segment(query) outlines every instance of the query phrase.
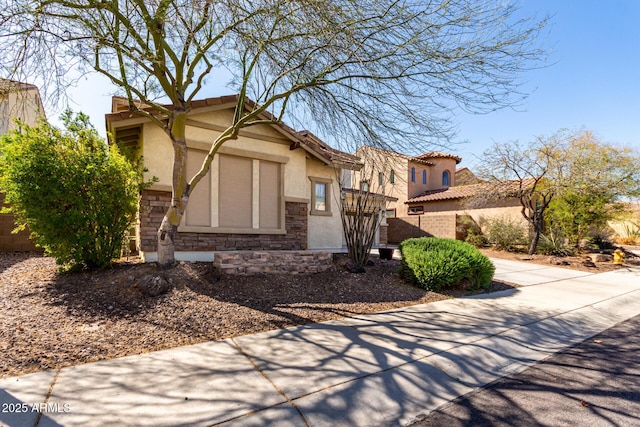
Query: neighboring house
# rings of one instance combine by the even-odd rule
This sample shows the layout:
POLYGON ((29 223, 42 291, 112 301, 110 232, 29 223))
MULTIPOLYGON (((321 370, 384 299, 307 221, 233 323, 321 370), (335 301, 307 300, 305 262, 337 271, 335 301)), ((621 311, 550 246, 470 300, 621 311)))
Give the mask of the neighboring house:
POLYGON ((358 149, 355 154, 362 159, 364 166, 361 172, 354 174, 353 185, 361 187, 365 183, 369 183, 375 191, 397 199, 397 201, 388 203, 388 217, 401 217, 420 213, 412 211, 412 206, 407 205, 407 201, 427 191, 443 189, 455 185, 456 175, 456 166, 462 159, 458 156, 451 154, 433 151, 416 156, 410 156, 386 150, 365 146, 358 149))
POLYGON ((478 178, 467 168, 456 169, 456 165, 461 161, 460 157, 453 154, 433 151, 416 156, 411 156, 370 147, 362 147, 355 153, 363 159, 364 166, 361 172, 355 174, 355 180, 361 180, 364 172, 369 180, 378 177, 383 193, 398 198, 397 202, 388 202, 388 243, 398 243, 409 237, 431 236, 451 238, 461 238, 461 228, 462 218, 470 218, 477 223, 482 223, 484 219, 495 217, 506 217, 527 226, 521 212, 522 208, 519 199, 515 197, 518 181, 496 184, 485 182, 478 178))
MULTIPOLYGON (((238 138, 224 144, 214 159, 209 173, 194 190, 175 239, 177 260, 211 260, 215 251, 244 250, 276 250, 337 249, 342 247, 343 241, 339 204, 341 195, 339 180, 343 169, 357 170, 362 166, 355 156, 333 149, 308 131, 298 132, 265 114, 272 123, 253 126, 240 131, 238 138)), ((111 114, 106 115, 107 129, 119 144, 138 147, 146 169, 145 178, 157 177, 158 181, 142 194, 137 243, 141 255, 147 261, 156 261, 157 231, 170 202, 173 159, 172 143, 164 131, 144 117, 127 111, 127 100, 115 97, 113 101, 111 114)), ((236 95, 194 101, 187 122, 188 174, 194 175, 199 169, 213 141, 231 122, 237 101, 236 95)))
MULTIPOLYGON (((33 126, 37 124, 38 119, 45 119, 45 114, 38 88, 34 85, 0 78, 0 135, 12 130, 17 126, 14 120, 18 119, 25 124, 33 126)), ((0 252, 23 251, 33 251, 37 249, 29 239, 30 232, 26 230, 13 235, 11 231, 15 228, 13 215, 5 214, 0 214, 0 252)), ((4 194, 0 193, 0 204, 4 203, 4 194)))
POLYGON ((45 118, 44 108, 41 99, 38 88, 32 84, 17 82, 12 80, 0 79, 0 135, 14 129, 16 125, 14 120, 17 119, 31 126, 35 125, 40 118, 45 118))

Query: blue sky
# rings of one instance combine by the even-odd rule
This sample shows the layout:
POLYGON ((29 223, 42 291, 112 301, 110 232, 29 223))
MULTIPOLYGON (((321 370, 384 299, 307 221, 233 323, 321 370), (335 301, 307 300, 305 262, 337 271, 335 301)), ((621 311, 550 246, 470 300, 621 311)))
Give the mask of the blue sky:
MULTIPOLYGON (((459 131, 457 140, 469 142, 449 146, 448 151, 464 157, 460 166, 473 167, 482 153, 495 142, 506 143, 516 140, 526 142, 540 135, 548 135, 562 128, 577 130, 583 128, 591 130, 604 141, 640 147, 640 0, 527 0, 523 6, 523 14, 552 15, 546 46, 550 48, 549 66, 530 72, 523 76, 526 83, 523 89, 531 95, 518 107, 482 115, 458 114, 455 118, 459 131)), ((103 78, 90 77, 69 93, 75 102, 71 107, 89 114, 95 126, 101 131, 104 127, 104 114, 110 110, 110 98, 113 90, 103 78)), ((210 88, 204 92, 204 97, 228 94, 229 90, 212 78, 210 88)))

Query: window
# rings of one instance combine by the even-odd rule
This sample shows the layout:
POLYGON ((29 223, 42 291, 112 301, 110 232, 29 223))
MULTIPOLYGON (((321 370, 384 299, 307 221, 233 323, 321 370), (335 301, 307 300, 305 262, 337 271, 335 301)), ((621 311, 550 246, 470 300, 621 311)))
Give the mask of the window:
POLYGON ((386 212, 385 216, 388 218, 395 218, 396 216, 396 209, 387 209, 386 212))
POLYGON ((422 206, 416 206, 412 207, 409 207, 408 213, 411 215, 419 215, 424 213, 424 207, 422 206))
POLYGON ((379 172, 378 177, 378 185, 380 186, 384 185, 383 184, 384 177, 382 172, 379 172))
POLYGON ((427 184, 427 173, 426 169, 422 171, 422 184, 427 184))
POLYGON ((315 182, 314 199, 314 206, 313 210, 322 211, 326 211, 327 209, 326 197, 327 193, 327 184, 323 183, 315 182))
POLYGON ((394 170, 391 170, 390 173, 390 181, 388 181, 392 184, 396 183, 395 182, 395 174, 394 170))
POLYGON ((363 191, 368 192, 369 190, 369 182, 366 180, 362 181, 361 181, 360 185, 360 189, 363 191))
POLYGON ((444 171, 442 174, 442 185, 447 187, 450 186, 450 172, 448 171, 444 171))
POLYGON ((326 178, 310 177, 311 183, 311 215, 318 215, 331 216, 331 207, 330 198, 331 180, 326 178))
POLYGON ((415 182, 415 167, 412 167, 411 170, 411 182, 415 182))

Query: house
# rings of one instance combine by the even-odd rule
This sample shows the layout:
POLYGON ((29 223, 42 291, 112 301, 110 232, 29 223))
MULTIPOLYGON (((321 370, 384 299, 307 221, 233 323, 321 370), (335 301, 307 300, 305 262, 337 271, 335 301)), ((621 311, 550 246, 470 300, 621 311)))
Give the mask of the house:
POLYGON ((525 221, 522 216, 520 200, 515 197, 518 181, 497 184, 485 182, 478 178, 467 168, 455 169, 461 158, 457 155, 436 151, 428 152, 415 156, 411 156, 371 147, 362 147, 355 153, 363 159, 364 167, 354 175, 362 182, 376 181, 384 193, 397 198, 397 202, 391 202, 387 204, 388 243, 398 243, 410 237, 432 236, 451 238, 462 238, 460 231, 463 218, 470 218, 477 223, 482 223, 484 219, 498 216, 508 217, 525 225, 525 221), (483 197, 487 198, 484 203, 477 203, 483 197))
MULTIPOLYGON (((357 157, 331 148, 307 130, 298 132, 265 113, 266 123, 241 130, 237 139, 225 143, 215 156, 208 174, 193 191, 175 240, 177 260, 212 260, 213 252, 240 250, 334 250, 343 246, 342 225, 339 211, 341 194, 340 177, 344 169, 356 171, 362 166, 357 157)), ((136 236, 137 248, 145 261, 156 261, 157 230, 170 203, 173 159, 172 143, 163 130, 143 116, 129 112, 126 99, 113 97, 112 113, 106 115, 106 125, 113 139, 119 144, 136 147, 144 162, 146 179, 157 178, 157 182, 143 192, 136 236)), ((188 117, 186 135, 188 151, 187 173, 193 175, 198 171, 214 140, 231 123, 238 96, 224 96, 194 101, 188 117)))
POLYGON ((16 125, 14 120, 17 119, 31 126, 35 125, 40 118, 45 119, 45 114, 44 109, 38 88, 34 85, 5 79, 0 79, 0 135, 14 129, 16 125))
POLYGON ((371 186, 375 191, 397 199, 397 201, 388 203, 388 217, 402 217, 420 213, 412 211, 413 206, 407 205, 407 201, 427 191, 442 189, 455 185, 456 173, 456 166, 461 160, 460 156, 434 151, 425 153, 418 156, 411 156, 387 150, 365 146, 359 148, 355 154, 362 159, 364 166, 359 172, 354 174, 354 185, 360 186, 364 185, 371 186))
MULTIPOLYGON (((0 136, 16 128, 15 118, 24 123, 31 126, 36 125, 39 119, 45 119, 44 107, 38 89, 35 85, 0 78, 0 136)), ((15 227, 13 214, 0 214, 0 252, 25 251, 35 251, 39 249, 29 240, 30 231, 25 230, 13 235, 12 231, 15 227)), ((0 193, 0 204, 4 204, 4 194, 0 193)))

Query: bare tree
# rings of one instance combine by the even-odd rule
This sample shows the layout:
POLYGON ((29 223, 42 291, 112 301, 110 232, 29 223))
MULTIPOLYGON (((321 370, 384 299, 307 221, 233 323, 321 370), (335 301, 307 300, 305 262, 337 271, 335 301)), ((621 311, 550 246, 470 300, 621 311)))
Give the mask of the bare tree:
POLYGON ((547 22, 520 17, 518 7, 504 2, 373 0, 38 0, 28 1, 2 0, 0 11, 0 74, 24 79, 37 74, 46 97, 61 92, 74 74, 95 71, 105 76, 128 97, 130 111, 145 116, 164 130, 173 143, 174 155, 171 204, 157 234, 159 266, 174 263, 174 236, 194 188, 209 171, 213 157, 224 142, 236 138, 241 128, 284 119, 296 125, 302 121, 316 133, 330 136, 344 148, 364 144, 417 150, 433 142, 446 143, 452 135, 448 114, 455 108, 484 112, 516 103, 523 98, 518 91, 522 71, 537 65, 543 55, 536 38, 547 22), (228 85, 239 95, 235 115, 226 130, 212 137, 210 152, 195 176, 186 176, 186 119, 194 99, 200 94, 211 71, 225 68, 234 76, 228 85))
POLYGON ((390 195, 391 189, 390 174, 393 157, 385 155, 377 150, 360 150, 358 153, 363 164, 359 170, 349 171, 348 176, 342 175, 338 180, 342 189, 340 196, 340 211, 344 236, 350 259, 355 265, 355 269, 360 269, 366 265, 382 221, 386 214, 387 202, 398 200, 390 195))
POLYGON ((486 205, 505 198, 514 197, 519 199, 521 206, 521 213, 530 225, 533 233, 528 252, 531 256, 535 252, 543 230, 544 222, 544 215, 553 199, 558 193, 562 184, 562 177, 568 164, 566 160, 566 149, 569 136, 566 132, 560 131, 549 137, 538 137, 532 142, 524 146, 517 141, 510 143, 496 143, 484 153, 479 175, 490 182, 484 185, 483 192, 468 202, 476 206, 486 205))

